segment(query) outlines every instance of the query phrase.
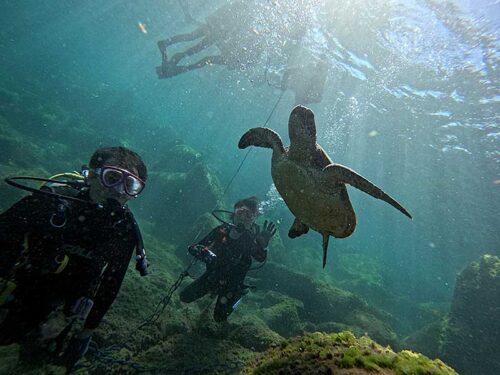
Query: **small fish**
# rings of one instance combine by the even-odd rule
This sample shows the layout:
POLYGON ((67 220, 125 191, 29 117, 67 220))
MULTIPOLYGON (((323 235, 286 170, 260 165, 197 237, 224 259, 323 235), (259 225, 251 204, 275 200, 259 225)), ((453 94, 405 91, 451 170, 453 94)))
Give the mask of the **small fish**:
POLYGON ((492 182, 496 185, 500 185, 500 179, 496 180, 492 182))
POLYGON ((375 130, 373 130, 369 132, 368 135, 370 137, 374 137, 378 135, 379 133, 375 130))
POLYGON ((141 31, 145 34, 147 34, 147 32, 146 25, 144 23, 140 22, 138 22, 138 25, 141 31))

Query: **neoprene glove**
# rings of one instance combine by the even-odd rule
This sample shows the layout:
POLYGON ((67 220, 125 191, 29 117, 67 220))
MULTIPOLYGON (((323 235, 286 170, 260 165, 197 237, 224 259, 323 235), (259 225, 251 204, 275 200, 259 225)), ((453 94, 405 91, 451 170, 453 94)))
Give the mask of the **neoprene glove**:
POLYGON ((267 219, 264 223, 263 228, 261 231, 259 227, 257 227, 256 240, 260 246, 264 247, 264 248, 268 246, 269 242, 272 237, 276 232, 277 229, 274 223, 270 221, 268 223, 267 219))

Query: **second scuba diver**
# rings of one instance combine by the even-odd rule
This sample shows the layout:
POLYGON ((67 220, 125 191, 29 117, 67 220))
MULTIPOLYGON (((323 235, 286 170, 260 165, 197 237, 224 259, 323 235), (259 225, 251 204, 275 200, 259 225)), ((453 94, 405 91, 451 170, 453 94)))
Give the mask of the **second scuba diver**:
POLYGON ((214 321, 223 322, 233 312, 243 295, 247 293, 248 287, 243 283, 254 259, 259 262, 265 262, 267 255, 267 247, 270 240, 277 230, 272 222, 265 222, 262 229, 255 222, 258 215, 258 208, 259 202, 255 196, 238 201, 234 206, 234 211, 232 215, 233 224, 225 223, 215 228, 203 239, 197 244, 190 246, 188 250, 192 255, 206 263, 206 272, 180 292, 180 300, 188 304, 210 293, 218 297, 214 311, 214 321))

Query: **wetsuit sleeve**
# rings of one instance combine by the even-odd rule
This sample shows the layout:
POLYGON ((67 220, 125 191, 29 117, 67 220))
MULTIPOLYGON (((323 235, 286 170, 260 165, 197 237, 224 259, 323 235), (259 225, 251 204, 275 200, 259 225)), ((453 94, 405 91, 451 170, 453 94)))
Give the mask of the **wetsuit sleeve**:
POLYGON ((115 236, 104 244, 102 249, 111 255, 108 265, 102 276, 100 285, 94 298, 94 305, 85 323, 85 328, 92 329, 97 328, 102 319, 107 312, 114 301, 119 291, 127 270, 135 246, 134 237, 132 233, 128 235, 122 236, 115 236))

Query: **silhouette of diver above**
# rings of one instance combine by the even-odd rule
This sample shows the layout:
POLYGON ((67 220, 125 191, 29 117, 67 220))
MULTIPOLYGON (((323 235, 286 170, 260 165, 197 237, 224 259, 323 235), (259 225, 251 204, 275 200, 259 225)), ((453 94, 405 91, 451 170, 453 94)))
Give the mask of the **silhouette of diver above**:
POLYGON ((310 12, 304 10, 310 8, 303 6, 303 1, 291 2, 283 0, 277 1, 270 8, 269 3, 261 0, 237 0, 224 5, 206 18, 205 23, 200 24, 196 29, 189 33, 179 34, 157 42, 162 58, 162 64, 155 68, 159 79, 168 78, 209 65, 223 65, 231 70, 238 69, 243 70, 260 62, 264 54, 286 55, 290 46, 298 43, 304 35, 310 22, 310 12), (166 49, 181 43, 190 43, 190 46, 170 56, 166 49), (198 54, 202 56, 198 59, 190 62, 190 57, 198 54))

